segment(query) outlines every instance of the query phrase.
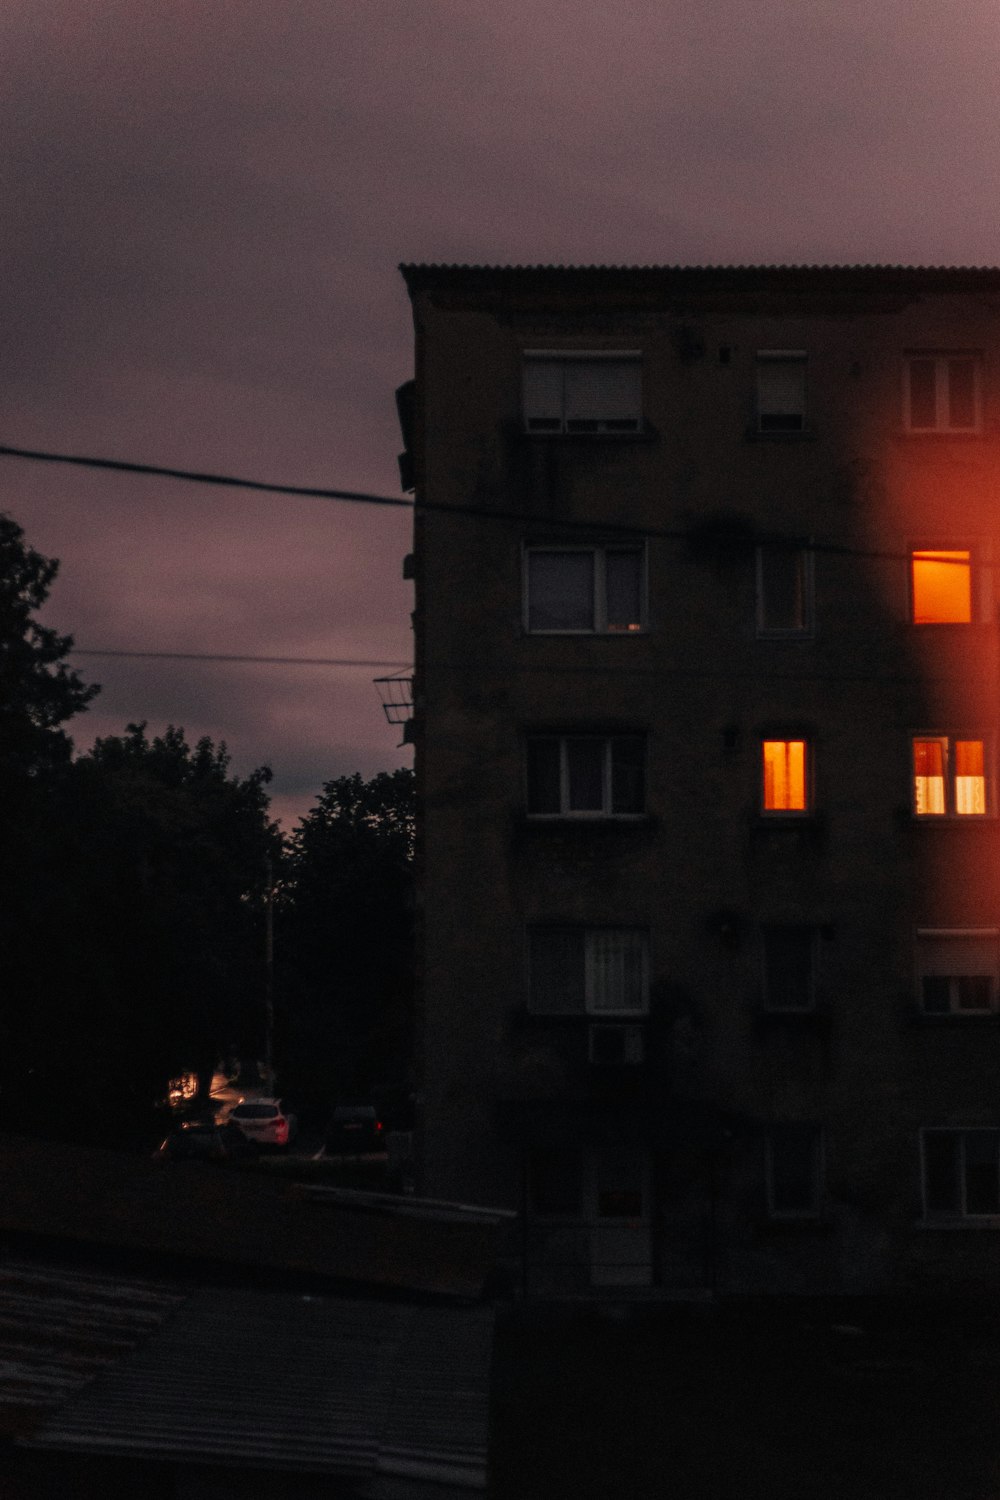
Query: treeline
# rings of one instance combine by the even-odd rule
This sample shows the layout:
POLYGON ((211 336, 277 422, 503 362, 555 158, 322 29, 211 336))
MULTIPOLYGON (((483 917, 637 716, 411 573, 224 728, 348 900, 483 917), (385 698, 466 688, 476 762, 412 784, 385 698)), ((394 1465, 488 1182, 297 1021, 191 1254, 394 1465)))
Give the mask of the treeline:
POLYGON ((58 567, 29 547, 17 523, 0 515, 0 786, 6 811, 0 853, 0 1128, 101 1143, 142 1144, 157 1127, 155 1109, 173 1075, 196 1071, 204 1093, 218 1059, 234 1055, 253 1062, 265 1055, 268 906, 273 935, 274 1056, 279 1086, 305 1109, 319 1112, 341 1099, 383 1099, 394 1113, 405 1114, 408 1093, 412 996, 412 897, 413 782, 409 771, 339 778, 326 784, 316 805, 287 839, 269 818, 268 767, 237 777, 224 744, 203 739, 190 746, 179 728, 151 737, 140 723, 78 755, 65 727, 96 695, 64 662, 73 642, 36 621, 58 567))

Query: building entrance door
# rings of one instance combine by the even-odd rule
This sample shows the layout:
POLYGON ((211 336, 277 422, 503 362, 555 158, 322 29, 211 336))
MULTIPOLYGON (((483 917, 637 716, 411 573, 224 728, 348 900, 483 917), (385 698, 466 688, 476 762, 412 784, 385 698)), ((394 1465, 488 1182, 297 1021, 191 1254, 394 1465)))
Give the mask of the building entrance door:
POLYGON ((608 1286, 649 1285, 652 1279, 649 1166, 646 1154, 637 1148, 601 1148, 590 1152, 585 1159, 584 1182, 586 1212, 589 1226, 591 1284, 608 1286))

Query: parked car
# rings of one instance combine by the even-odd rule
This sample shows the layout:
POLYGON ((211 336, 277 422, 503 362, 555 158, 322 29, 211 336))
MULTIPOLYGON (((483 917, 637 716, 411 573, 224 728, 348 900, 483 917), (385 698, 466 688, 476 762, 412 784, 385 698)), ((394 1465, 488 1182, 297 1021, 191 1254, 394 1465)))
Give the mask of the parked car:
POLYGON ((327 1155, 357 1155, 384 1151, 383 1126, 373 1105, 339 1106, 334 1111, 326 1131, 325 1150, 327 1155))
POLYGON ((286 1108, 284 1100, 261 1097, 242 1101, 229 1112, 228 1121, 239 1129, 245 1137, 260 1146, 269 1145, 285 1147, 296 1137, 298 1126, 297 1117, 286 1108))
POLYGON ((258 1154, 258 1146, 233 1125, 201 1121, 182 1122, 172 1129, 154 1154, 158 1158, 166 1160, 207 1160, 216 1161, 254 1157, 258 1154))

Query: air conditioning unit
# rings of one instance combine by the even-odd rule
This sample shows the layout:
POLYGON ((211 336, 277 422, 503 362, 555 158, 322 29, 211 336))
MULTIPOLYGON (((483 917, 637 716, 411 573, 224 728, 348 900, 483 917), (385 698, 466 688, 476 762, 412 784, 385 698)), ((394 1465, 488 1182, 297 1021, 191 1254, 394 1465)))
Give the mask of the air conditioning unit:
POLYGON ((642 1064, 644 1058, 644 1035, 642 1026, 633 1024, 599 1024, 590 1024, 588 1040, 589 1062, 594 1065, 625 1066, 642 1064))

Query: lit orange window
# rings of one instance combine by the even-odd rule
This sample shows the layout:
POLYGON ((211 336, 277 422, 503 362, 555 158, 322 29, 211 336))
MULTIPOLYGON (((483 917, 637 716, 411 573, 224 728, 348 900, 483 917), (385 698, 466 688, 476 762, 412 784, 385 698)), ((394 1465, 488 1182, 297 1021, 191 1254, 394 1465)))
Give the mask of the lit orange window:
POLYGON ((802 812, 807 810, 806 765, 806 742, 802 740, 764 740, 763 745, 763 808, 769 812, 802 812))
POLYGON ((913 624, 944 623, 969 623, 972 619, 971 596, 971 558, 969 550, 914 550, 911 559, 913 624))
POLYGON ((958 740, 955 744, 955 809, 958 814, 983 815, 986 811, 984 758, 984 742, 958 740))
POLYGON ((913 743, 914 807, 917 815, 923 817, 944 816, 950 814, 961 816, 985 816, 987 808, 984 743, 980 740, 953 740, 943 737, 916 738, 913 743))

